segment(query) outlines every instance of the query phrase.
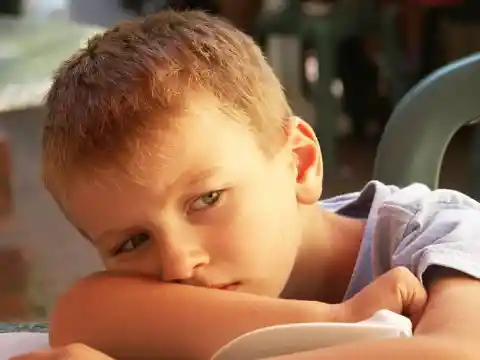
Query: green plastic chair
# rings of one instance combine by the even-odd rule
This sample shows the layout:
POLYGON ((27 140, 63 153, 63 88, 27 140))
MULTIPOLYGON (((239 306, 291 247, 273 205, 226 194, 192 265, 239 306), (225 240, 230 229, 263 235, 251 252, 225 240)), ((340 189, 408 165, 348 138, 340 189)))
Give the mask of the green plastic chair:
MULTIPOLYGON (((409 91, 399 103, 388 122, 378 148, 374 169, 374 178, 386 183, 401 186, 406 186, 414 182, 421 182, 434 189, 438 187, 441 167, 445 152, 451 140, 455 134, 462 126, 480 121, 480 53, 476 53, 470 56, 451 63, 434 72, 409 91)), ((472 172, 471 196, 480 198, 480 131, 476 129, 471 156, 472 172)))

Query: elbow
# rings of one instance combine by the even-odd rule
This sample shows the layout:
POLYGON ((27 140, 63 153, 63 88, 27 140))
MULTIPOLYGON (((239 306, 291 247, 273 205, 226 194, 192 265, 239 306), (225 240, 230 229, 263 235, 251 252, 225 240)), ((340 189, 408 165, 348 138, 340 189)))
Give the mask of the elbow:
POLYGON ((51 347, 61 347, 73 342, 70 340, 72 336, 67 330, 69 322, 70 321, 66 321, 64 313, 69 313, 67 306, 64 301, 65 295, 63 295, 58 301, 50 317, 49 324, 49 342, 51 347))
POLYGON ((93 336, 96 331, 94 331, 100 324, 93 319, 95 316, 92 311, 98 304, 99 294, 95 294, 93 285, 99 280, 99 275, 96 274, 79 281, 58 299, 50 317, 49 328, 49 342, 52 347, 56 347, 65 346, 74 343, 82 343, 90 346, 94 346, 95 337, 93 336))

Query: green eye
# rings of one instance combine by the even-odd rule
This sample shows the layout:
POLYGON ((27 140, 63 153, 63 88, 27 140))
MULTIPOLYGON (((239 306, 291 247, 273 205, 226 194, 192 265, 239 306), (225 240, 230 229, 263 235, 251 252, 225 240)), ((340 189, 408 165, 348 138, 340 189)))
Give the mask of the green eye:
POLYGON ((219 200, 221 196, 221 191, 213 191, 208 193, 207 193, 199 197, 191 204, 190 209, 194 211, 199 211, 214 206, 219 200))

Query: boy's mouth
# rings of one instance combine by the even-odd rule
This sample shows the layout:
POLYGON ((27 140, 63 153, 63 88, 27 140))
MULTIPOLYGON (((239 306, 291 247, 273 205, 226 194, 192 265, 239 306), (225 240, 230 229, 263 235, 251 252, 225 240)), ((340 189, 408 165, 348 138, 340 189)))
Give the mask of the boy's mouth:
POLYGON ((234 282, 232 283, 226 284, 212 285, 208 286, 209 288, 221 290, 234 291, 240 286, 240 282, 234 282))

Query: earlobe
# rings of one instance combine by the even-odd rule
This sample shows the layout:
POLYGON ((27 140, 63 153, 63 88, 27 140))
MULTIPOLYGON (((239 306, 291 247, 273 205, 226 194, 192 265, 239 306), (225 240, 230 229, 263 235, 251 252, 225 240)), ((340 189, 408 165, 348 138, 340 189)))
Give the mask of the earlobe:
POLYGON ((295 158, 296 172, 296 186, 297 200, 303 204, 311 204, 317 202, 321 195, 322 190, 323 172, 321 153, 320 147, 315 133, 310 125, 303 120, 297 117, 292 117, 286 126, 286 130, 291 150, 295 158))

